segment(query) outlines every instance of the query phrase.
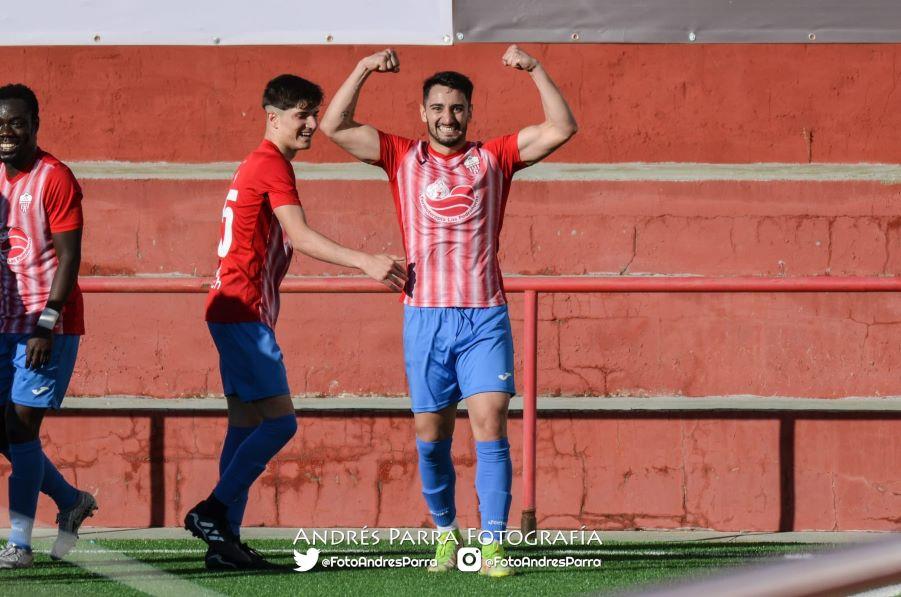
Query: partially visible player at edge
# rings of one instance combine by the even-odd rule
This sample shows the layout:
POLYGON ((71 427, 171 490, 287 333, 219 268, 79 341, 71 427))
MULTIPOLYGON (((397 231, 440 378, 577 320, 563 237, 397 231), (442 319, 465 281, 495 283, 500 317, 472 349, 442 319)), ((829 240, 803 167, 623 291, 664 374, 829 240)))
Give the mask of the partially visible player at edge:
POLYGON ((454 501, 455 472, 450 454, 458 401, 466 399, 477 455, 476 487, 481 511, 483 574, 508 577, 514 570, 499 563, 505 555, 501 541, 510 509, 512 468, 507 432, 508 401, 514 393, 512 337, 497 252, 505 205, 513 173, 548 156, 576 133, 577 125, 567 103, 539 61, 514 45, 502 56, 503 65, 529 73, 539 93, 545 121, 516 133, 482 142, 467 141, 466 132, 473 113, 471 80, 451 70, 437 73, 424 82, 420 114, 428 133, 428 141, 416 141, 388 134, 353 120, 360 90, 371 73, 399 72, 397 53, 389 49, 362 59, 336 94, 322 121, 323 132, 357 159, 380 166, 388 175, 401 223, 409 271, 405 289, 404 348, 406 370, 412 401, 423 495, 439 532, 436 572, 454 569, 461 541, 454 501))
POLYGON ((59 510, 57 518, 59 533, 50 555, 59 560, 73 548, 80 524, 98 508, 93 496, 70 485, 41 450, 40 427, 47 410, 60 408, 74 368, 80 337, 84 332, 83 305, 76 278, 80 267, 83 220, 81 205, 82 191, 70 170, 61 162, 38 147, 39 107, 34 91, 19 83, 0 87, 0 260, 0 398, 5 424, 0 426, 0 451, 13 463, 9 484, 10 534, 5 548, 0 551, 0 568, 25 568, 33 566, 31 535, 40 491, 52 497, 59 510))
POLYGON ((240 527, 250 488, 269 462, 295 434, 297 426, 281 352, 273 332, 279 310, 279 286, 288 269, 292 254, 292 247, 313 258, 341 266, 356 268, 392 289, 400 292, 406 280, 405 268, 394 258, 386 255, 372 255, 343 247, 309 228, 297 192, 291 161, 298 151, 307 150, 318 127, 318 114, 323 95, 319 86, 297 76, 283 74, 268 83, 262 96, 266 119, 265 140, 239 165, 224 202, 218 250, 219 266, 206 305, 206 319, 220 358, 220 371, 228 405, 228 427, 220 459, 220 478, 209 497, 190 510, 185 519, 185 528, 209 545, 205 561, 209 569, 238 569, 270 567, 260 554, 240 541, 240 527))

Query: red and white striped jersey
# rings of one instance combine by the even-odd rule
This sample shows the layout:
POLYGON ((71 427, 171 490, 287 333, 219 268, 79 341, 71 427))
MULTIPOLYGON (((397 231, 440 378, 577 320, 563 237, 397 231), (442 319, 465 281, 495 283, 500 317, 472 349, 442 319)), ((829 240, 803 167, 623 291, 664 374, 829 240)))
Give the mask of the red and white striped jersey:
MULTIPOLYGON (((58 267, 58 259, 52 240, 52 234, 79 229, 84 225, 81 204, 82 192, 77 181, 68 167, 51 155, 38 149, 34 162, 30 167, 9 178, 4 164, 0 163, 0 219, 4 224, 0 234, 0 251, 2 267, 0 271, 0 332, 25 334, 32 332, 48 299, 53 279, 58 267)), ((54 331, 55 333, 84 334, 83 300, 77 283, 67 300, 54 331)))
POLYGON ((377 164, 387 172, 391 184, 406 251, 409 278, 404 293, 404 304, 421 307, 491 307, 506 303, 501 272, 497 257, 505 207, 513 174, 526 165, 520 161, 516 133, 482 143, 470 142, 455 154, 444 156, 432 151, 426 141, 416 141, 380 132, 380 159, 377 164))
POLYGON ((290 241, 285 238, 280 223, 272 211, 278 207, 288 205, 301 205, 296 187, 294 171, 290 163, 271 142, 266 140, 240 164, 235 174, 223 208, 218 249, 219 264, 214 283, 209 292, 206 307, 206 321, 218 323, 262 322, 271 327, 275 326, 279 310, 279 286, 289 267, 293 251, 290 241))

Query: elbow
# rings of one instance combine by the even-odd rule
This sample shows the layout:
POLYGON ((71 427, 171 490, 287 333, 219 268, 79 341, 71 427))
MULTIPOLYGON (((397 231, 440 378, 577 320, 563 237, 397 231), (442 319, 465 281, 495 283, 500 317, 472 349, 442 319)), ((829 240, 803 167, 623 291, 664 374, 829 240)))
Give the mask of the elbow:
POLYGON ((559 125, 554 128, 553 137, 553 147, 560 147, 569 141, 577 132, 578 128, 574 122, 563 125, 559 125))
POLYGON ((338 127, 334 123, 324 120, 320 122, 319 129, 324 135, 330 139, 337 133, 338 127))
POLYGON ((293 250, 301 253, 305 255, 309 255, 310 248, 308 238, 305 234, 299 234, 295 233, 295 234, 289 236, 293 250))
POLYGON ((323 116, 319 123, 319 130, 328 137, 331 138, 341 130, 343 122, 339 115, 327 110, 323 116))
POLYGON ((305 255, 310 256, 315 252, 315 243, 308 232, 309 228, 304 228, 299 230, 294 230, 289 236, 292 245, 295 250, 305 255))
POLYGON ((574 119, 570 119, 563 122, 550 123, 547 129, 547 139, 552 142, 555 147, 559 147, 571 139, 578 131, 578 125, 574 119))

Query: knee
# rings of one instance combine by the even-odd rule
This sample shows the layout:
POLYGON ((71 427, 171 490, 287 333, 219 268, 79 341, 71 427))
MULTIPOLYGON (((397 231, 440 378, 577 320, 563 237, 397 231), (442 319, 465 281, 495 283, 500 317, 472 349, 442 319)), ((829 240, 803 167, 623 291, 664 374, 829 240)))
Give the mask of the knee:
POLYGON ((6 434, 6 442, 12 444, 24 443, 32 441, 39 438, 40 426, 43 414, 40 410, 16 405, 15 407, 6 409, 4 425, 6 434))
POLYGON ((443 437, 439 429, 417 429, 416 434, 417 443, 436 443, 448 438, 443 437))
POLYGON ((503 439, 507 437, 507 421, 504 413, 492 413, 489 415, 471 419, 471 424, 474 437, 478 441, 493 441, 503 439))
POLYGON ((289 416, 288 421, 289 439, 294 437, 296 435, 299 428, 297 421, 297 416, 293 413, 289 416))
POLYGON ((297 417, 293 413, 291 414, 269 419, 265 419, 262 423, 273 435, 276 435, 286 443, 292 439, 298 430, 297 417))
POLYGON ((415 428, 416 437, 418 441, 433 443, 451 439, 453 432, 453 421, 449 422, 443 421, 416 421, 415 428))

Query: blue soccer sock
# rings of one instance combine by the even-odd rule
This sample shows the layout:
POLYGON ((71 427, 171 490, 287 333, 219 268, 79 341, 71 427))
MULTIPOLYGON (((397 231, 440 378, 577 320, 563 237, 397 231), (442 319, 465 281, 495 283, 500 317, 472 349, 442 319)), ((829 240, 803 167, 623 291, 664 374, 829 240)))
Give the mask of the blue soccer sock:
POLYGON ((60 472, 44 453, 43 476, 40 491, 51 497, 61 512, 72 508, 77 502, 79 495, 78 489, 68 483, 60 472))
POLYGON ((511 491, 512 481, 512 463, 509 442, 506 438, 492 441, 476 442, 477 467, 475 484, 479 501, 482 531, 491 534, 494 541, 501 541, 507 523, 512 497, 511 491))
POLYGON ((30 549, 32 532, 39 494, 44 472, 44 459, 40 438, 26 443, 10 444, 9 449, 10 459, 12 463, 12 473, 9 478, 9 502, 11 529, 8 542, 22 548, 30 549))
POLYGON ((416 444, 419 456, 419 467, 424 497, 431 515, 436 526, 443 527, 451 527, 456 518, 455 497, 455 485, 456 477, 451 455, 452 438, 433 442, 427 442, 416 438, 416 444))
MULTIPOLYGON (((64 511, 70 509, 77 501, 79 492, 77 488, 68 483, 62 475, 44 453, 44 473, 40 489, 41 492, 46 494, 53 499, 60 511, 64 511)), ((7 459, 12 461, 8 450, 0 450, 0 454, 3 454, 7 459)))
POLYGON ((265 469, 267 464, 295 434, 297 429, 297 422, 294 413, 272 419, 266 419, 256 428, 249 435, 237 448, 228 466, 213 491, 213 496, 228 508, 243 496, 246 495, 249 488, 265 469))
MULTIPOLYGON (((241 427, 229 425, 223 445, 219 463, 220 479, 224 474, 238 448, 258 427, 241 427)), ((240 529, 248 499, 248 492, 244 491, 227 509, 227 518, 232 531, 236 537, 240 537, 240 529)))

